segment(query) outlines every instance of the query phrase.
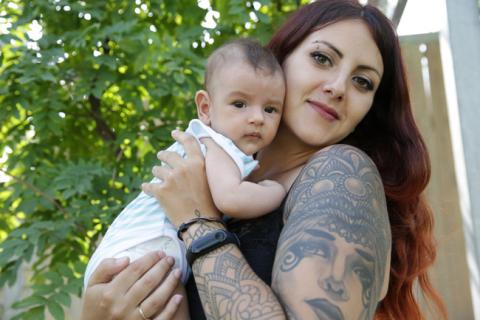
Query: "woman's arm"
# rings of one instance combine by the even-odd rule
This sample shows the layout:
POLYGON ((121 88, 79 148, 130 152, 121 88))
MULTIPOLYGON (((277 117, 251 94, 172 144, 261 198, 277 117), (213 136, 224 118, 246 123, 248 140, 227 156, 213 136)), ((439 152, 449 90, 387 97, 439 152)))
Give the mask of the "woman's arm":
POLYGON ((231 217, 242 219, 250 219, 261 216, 274 210, 279 207, 286 194, 285 190, 282 185, 274 181, 264 181, 257 183, 242 180, 239 169, 229 155, 218 145, 210 138, 205 138, 201 141, 206 145, 207 149, 205 157, 205 163, 208 182, 214 203, 221 212, 231 217))
MULTIPOLYGON (((285 319, 284 313, 281 306, 271 288, 266 284, 254 273, 237 247, 230 244, 221 247, 195 260, 192 269, 206 316, 210 319, 285 319)), ((211 217, 221 217, 213 203, 207 183, 204 160, 197 141, 190 135, 178 131, 173 134, 174 138, 184 146, 187 155, 186 160, 174 153, 166 152, 161 152, 158 158, 169 166, 153 168, 154 174, 164 182, 161 184, 145 184, 141 187, 146 193, 159 199, 173 224, 177 226, 186 221, 198 216, 211 217)), ((211 231, 223 228, 219 223, 206 222, 193 224, 183 235, 187 248, 193 239, 197 239, 211 231)))
POLYGON ((336 145, 319 151, 303 169, 289 193, 284 213, 285 225, 279 240, 272 277, 272 286, 287 312, 290 319, 372 319, 378 302, 385 296, 388 282, 391 244, 391 236, 384 192, 380 176, 374 164, 366 154, 356 148, 345 145, 336 145))
MULTIPOLYGON (((240 251, 235 245, 229 244, 221 247, 195 260, 192 269, 205 314, 208 319, 285 319, 285 314, 277 298, 271 288, 256 275, 248 264, 240 251)), ((210 223, 193 225, 184 235, 187 246, 191 243, 192 239, 196 239, 203 235, 221 228, 221 226, 210 223)))

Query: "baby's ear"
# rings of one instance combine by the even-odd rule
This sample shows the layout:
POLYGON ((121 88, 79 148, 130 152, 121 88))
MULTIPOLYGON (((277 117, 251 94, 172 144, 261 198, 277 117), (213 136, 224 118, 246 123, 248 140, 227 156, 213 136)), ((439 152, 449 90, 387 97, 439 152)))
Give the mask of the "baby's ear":
POLYGON ((197 111, 198 117, 204 124, 209 125, 210 125, 210 105, 211 103, 208 92, 204 90, 200 90, 196 92, 195 98, 195 102, 197 107, 197 111))

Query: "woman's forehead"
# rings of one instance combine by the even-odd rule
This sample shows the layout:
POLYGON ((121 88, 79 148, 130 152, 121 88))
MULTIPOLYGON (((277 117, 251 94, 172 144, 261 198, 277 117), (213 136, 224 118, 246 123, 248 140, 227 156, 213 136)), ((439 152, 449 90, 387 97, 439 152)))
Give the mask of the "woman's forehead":
POLYGON ((373 67, 379 71, 380 75, 383 74, 383 60, 379 49, 374 39, 368 26, 363 20, 357 19, 348 19, 335 22, 314 30, 303 40, 299 47, 308 48, 324 45, 330 48, 342 56, 346 56, 358 60, 362 63, 373 67))

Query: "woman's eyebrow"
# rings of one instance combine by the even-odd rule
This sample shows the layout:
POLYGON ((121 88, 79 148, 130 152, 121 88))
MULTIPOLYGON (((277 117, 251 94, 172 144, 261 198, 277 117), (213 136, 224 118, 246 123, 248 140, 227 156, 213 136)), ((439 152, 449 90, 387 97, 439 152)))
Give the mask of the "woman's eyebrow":
POLYGON ((372 71, 376 73, 381 80, 382 77, 379 71, 373 67, 366 65, 360 65, 357 67, 361 70, 368 70, 372 71))
POLYGON ((327 46, 332 50, 341 58, 343 58, 343 53, 337 48, 332 44, 326 41, 322 40, 317 40, 312 43, 321 43, 327 46))
MULTIPOLYGON (((321 43, 327 46, 332 50, 341 58, 344 56, 342 52, 332 44, 327 41, 321 40, 316 40, 312 43, 321 43)), ((381 78, 381 75, 379 71, 373 67, 366 65, 361 65, 360 64, 359 69, 368 70, 370 70, 374 72, 381 78)))

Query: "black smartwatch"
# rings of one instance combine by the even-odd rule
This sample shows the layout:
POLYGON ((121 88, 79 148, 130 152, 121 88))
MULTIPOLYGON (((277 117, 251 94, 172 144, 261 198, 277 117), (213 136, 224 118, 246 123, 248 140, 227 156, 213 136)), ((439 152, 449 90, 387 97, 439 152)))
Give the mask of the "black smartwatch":
POLYGON ((187 251, 186 256, 188 262, 191 267, 194 261, 201 256, 207 253, 212 251, 217 248, 230 243, 240 246, 240 242, 237 236, 233 233, 229 232, 225 230, 220 229, 211 232, 200 237, 192 241, 190 246, 187 251))

